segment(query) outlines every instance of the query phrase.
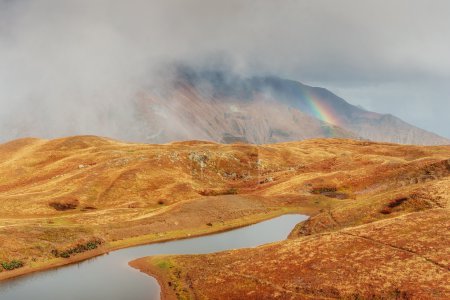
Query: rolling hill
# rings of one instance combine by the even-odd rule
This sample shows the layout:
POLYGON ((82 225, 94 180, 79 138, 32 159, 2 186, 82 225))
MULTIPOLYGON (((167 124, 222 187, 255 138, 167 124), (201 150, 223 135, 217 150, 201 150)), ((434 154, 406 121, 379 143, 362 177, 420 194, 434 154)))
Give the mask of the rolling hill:
POLYGON ((254 299, 269 298, 355 298, 410 297, 425 298, 431 290, 434 298, 446 298, 450 292, 448 286, 448 246, 450 167, 450 146, 413 146, 344 139, 321 139, 261 145, 243 144, 224 144, 196 141, 177 142, 166 144, 133 144, 95 136, 76 136, 52 140, 22 139, 0 144, 0 262, 21 262, 22 268, 0 271, 0 280, 52 267, 68 264, 117 249, 140 244, 218 232, 292 212, 308 214, 311 218, 297 225, 287 240, 256 248, 207 255, 143 258, 131 265, 157 276, 169 298, 177 293, 181 295, 203 295, 203 298, 247 296, 254 299), (163 270, 154 267, 162 260, 170 260, 171 269, 163 270))

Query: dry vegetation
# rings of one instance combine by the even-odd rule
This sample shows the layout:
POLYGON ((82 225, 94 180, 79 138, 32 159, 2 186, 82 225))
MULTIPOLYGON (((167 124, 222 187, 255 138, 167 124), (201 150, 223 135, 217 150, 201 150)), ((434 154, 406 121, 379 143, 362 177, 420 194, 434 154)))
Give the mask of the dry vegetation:
POLYGON ((40 269, 69 263, 123 247, 157 241, 200 235, 241 226, 289 212, 303 212, 312 214, 319 210, 312 200, 287 197, 271 198, 250 195, 258 186, 258 148, 247 145, 224 145, 201 142, 190 142, 159 145, 129 144, 98 137, 82 136, 54 140, 22 139, 0 145, 0 206, 2 213, 0 217, 0 262, 21 261, 24 266, 16 270, 0 273, 0 279, 10 277, 40 269), (75 251, 66 258, 54 253, 64 253, 71 249, 80 249, 92 240, 102 240, 97 248, 86 251, 75 251))
POLYGON ((167 297, 212 299, 245 297, 254 299, 275 298, 449 298, 450 219, 449 215, 450 187, 450 147, 424 147, 329 139, 256 146, 243 144, 227 145, 195 141, 160 145, 129 144, 98 137, 85 136, 53 140, 23 139, 0 145, 0 262, 22 262, 24 266, 14 270, 0 272, 0 279, 44 268, 68 263, 119 248, 156 241, 199 235, 240 226, 288 212, 301 212, 312 216, 309 220, 298 225, 286 241, 255 248, 207 255, 146 258, 133 262, 134 266, 158 276, 167 297))
POLYGON ((257 248, 206 255, 192 256, 154 257, 134 261, 132 265, 158 277, 167 297, 210 299, 237 299, 243 296, 250 299, 314 299, 323 298, 376 299, 381 298, 450 299, 450 261, 449 209, 450 193, 450 147, 421 147, 338 140, 312 140, 303 142, 280 144, 260 147, 259 156, 262 184, 251 194, 266 197, 289 197, 293 199, 313 199, 314 203, 321 206, 318 213, 296 227, 287 241, 257 248))
POLYGON ((168 298, 195 299, 390 299, 448 299, 450 295, 449 246, 442 239, 449 241, 448 224, 448 212, 439 209, 419 212, 371 223, 366 225, 274 243, 253 249, 245 249, 202 255, 160 257, 151 257, 132 262, 132 265, 146 272, 157 275, 165 287, 168 298))

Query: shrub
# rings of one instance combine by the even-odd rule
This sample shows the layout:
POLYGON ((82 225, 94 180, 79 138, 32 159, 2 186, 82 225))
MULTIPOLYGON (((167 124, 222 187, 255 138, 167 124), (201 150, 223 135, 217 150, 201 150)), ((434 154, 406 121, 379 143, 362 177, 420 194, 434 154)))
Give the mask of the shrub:
POLYGON ((9 262, 1 262, 1 266, 6 270, 13 270, 18 268, 23 267, 24 263, 21 261, 17 260, 13 260, 9 262))
POLYGON ((236 188, 229 188, 225 193, 225 195, 228 195, 237 194, 238 192, 236 188))
POLYGON ((404 202, 408 200, 408 198, 404 197, 400 198, 398 198, 393 200, 388 203, 388 205, 390 208, 394 208, 400 205, 404 202))
POLYGON ((403 203, 409 199, 406 197, 402 197, 390 201, 385 207, 380 210, 380 213, 385 214, 391 214, 393 209, 399 206, 403 203))
POLYGON ((392 211, 388 208, 387 207, 383 208, 381 211, 380 209, 380 213, 385 214, 390 214, 391 212, 392 211))
POLYGON ((233 187, 234 188, 230 188, 222 190, 215 190, 207 189, 199 191, 198 193, 203 196, 214 196, 227 195, 231 195, 238 194, 238 189, 233 187))
POLYGON ((88 250, 92 250, 97 248, 98 247, 98 243, 97 241, 93 242, 91 241, 86 244, 88 250))
POLYGON ((95 239, 97 240, 93 240, 89 241, 85 244, 77 244, 77 245, 73 247, 60 252, 56 249, 54 249, 50 252, 56 257, 68 258, 73 254, 80 253, 98 248, 98 245, 102 244, 101 240, 95 239))
POLYGON ((311 191, 312 194, 322 194, 326 193, 337 192, 337 188, 335 187, 313 187, 311 191))
POLYGON ((55 210, 59 211, 63 211, 75 209, 78 207, 79 203, 80 202, 76 199, 72 198, 68 198, 66 199, 62 199, 53 201, 49 203, 49 206, 53 207, 55 210))

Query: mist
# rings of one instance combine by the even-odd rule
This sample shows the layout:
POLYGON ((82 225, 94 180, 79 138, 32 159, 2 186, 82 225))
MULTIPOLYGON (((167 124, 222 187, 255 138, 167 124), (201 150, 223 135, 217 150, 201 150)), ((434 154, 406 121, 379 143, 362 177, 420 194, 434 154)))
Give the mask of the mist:
POLYGON ((447 113, 450 109, 450 89, 447 83, 450 78, 450 40, 450 19, 448 15, 450 5, 448 1, 327 1, 184 1, 180 0, 148 1, 139 0, 127 1, 84 0, 70 1, 33 0, 11 1, 0 0, 0 140, 4 141, 19 137, 32 136, 48 138, 80 134, 92 134, 139 142, 145 125, 136 116, 136 102, 140 92, 163 85, 171 76, 167 69, 172 62, 183 62, 199 68, 226 68, 244 76, 275 75, 329 88, 350 102, 380 112, 394 114, 415 125, 450 137, 450 123, 447 113))

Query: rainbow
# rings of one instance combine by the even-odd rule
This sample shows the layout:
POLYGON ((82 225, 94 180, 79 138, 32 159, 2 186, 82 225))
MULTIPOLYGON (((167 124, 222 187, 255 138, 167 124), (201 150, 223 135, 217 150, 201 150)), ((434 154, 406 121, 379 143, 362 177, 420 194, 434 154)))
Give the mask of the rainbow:
POLYGON ((307 91, 303 92, 304 97, 307 101, 310 108, 310 112, 311 112, 313 116, 322 121, 329 123, 333 125, 340 126, 342 122, 339 117, 330 105, 326 103, 318 97, 307 91))

